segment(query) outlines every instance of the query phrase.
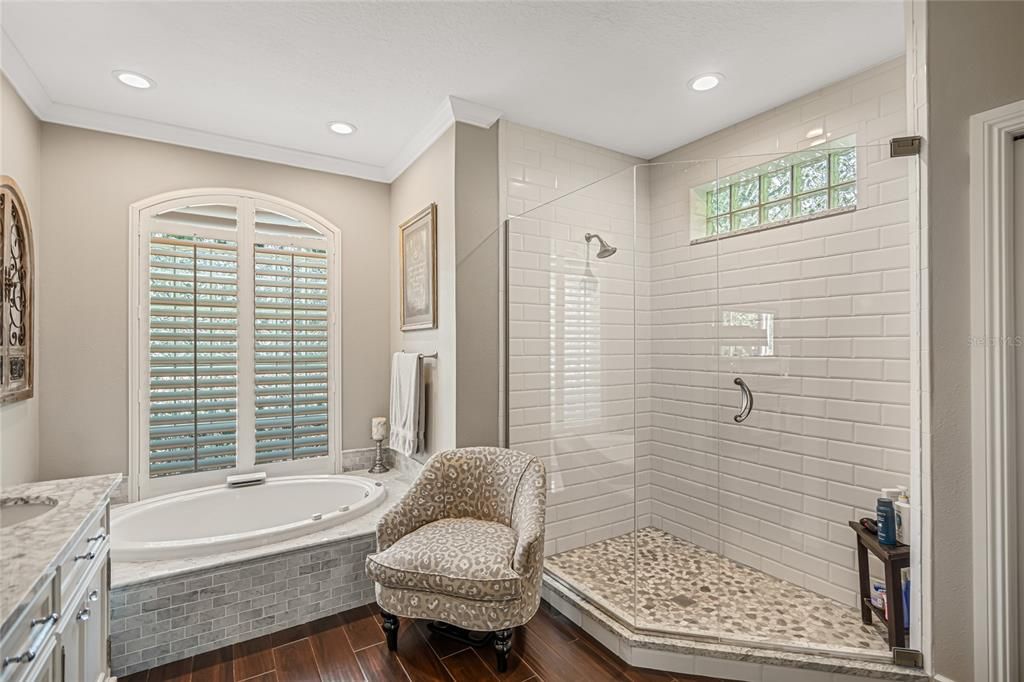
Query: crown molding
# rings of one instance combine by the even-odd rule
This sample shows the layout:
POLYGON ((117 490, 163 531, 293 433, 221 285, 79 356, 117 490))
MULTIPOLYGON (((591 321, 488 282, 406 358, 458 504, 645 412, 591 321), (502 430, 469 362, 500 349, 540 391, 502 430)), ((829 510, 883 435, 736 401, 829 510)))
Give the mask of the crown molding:
POLYGON ((411 138, 387 167, 387 174, 392 182, 399 176, 456 122, 462 122, 484 128, 490 128, 501 115, 500 111, 467 100, 452 96, 448 96, 434 114, 426 126, 411 138))
POLYGON ((488 129, 495 124, 503 112, 456 96, 448 96, 448 103, 452 111, 452 117, 455 121, 467 123, 481 128, 488 129))
POLYGON ((35 116, 43 121, 182 146, 285 165, 386 183, 391 183, 403 172, 455 122, 463 122, 488 129, 500 116, 501 112, 457 97, 447 96, 423 129, 412 136, 393 160, 385 166, 376 166, 334 156, 263 143, 247 139, 55 102, 51 98, 6 31, 0 30, 0 69, 35 116))

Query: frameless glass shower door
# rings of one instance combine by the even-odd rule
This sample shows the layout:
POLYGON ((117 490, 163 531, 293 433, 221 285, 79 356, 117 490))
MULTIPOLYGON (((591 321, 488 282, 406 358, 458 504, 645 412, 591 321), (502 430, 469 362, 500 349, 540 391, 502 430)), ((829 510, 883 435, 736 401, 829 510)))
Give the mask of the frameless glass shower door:
MULTIPOLYGON (((716 181, 687 188, 692 206, 689 228, 690 243, 717 242, 718 412, 718 479, 720 510, 720 577, 724 593, 717 612, 722 636, 729 640, 887 659, 891 643, 877 616, 862 605, 855 534, 849 523, 875 515, 875 504, 883 489, 911 489, 911 437, 916 394, 914 353, 917 228, 911 217, 911 185, 916 176, 916 158, 889 158, 888 145, 858 146, 839 140, 789 153, 720 159, 716 181)), ((900 619, 904 596, 899 585, 881 610, 900 619)), ((869 563, 868 585, 882 578, 881 565, 869 563)))
MULTIPOLYGON (((912 506, 921 490, 912 445, 919 431, 919 227, 916 217, 917 158, 890 158, 887 145, 859 146, 841 138, 788 153, 633 166, 507 220, 506 227, 508 446, 542 456, 549 475, 546 571, 550 597, 588 603, 634 631, 735 645, 803 650, 885 661, 892 639, 877 616, 898 611, 893 601, 876 611, 863 599, 853 522, 871 516, 882 489, 907 488, 912 506)), ((912 559, 908 624, 919 623, 917 534, 908 536, 912 559)), ((873 559, 863 577, 869 590, 883 575, 873 559)), ((913 647, 921 635, 913 624, 902 640, 913 647)), ((886 599, 905 599, 900 585, 886 599)))
POLYGON ((508 446, 542 457, 548 473, 546 552, 553 576, 596 600, 611 613, 632 624, 632 547, 616 545, 596 558, 589 550, 610 539, 633 532, 636 494, 635 331, 636 301, 636 259, 634 169, 630 167, 506 221, 508 446), (592 589, 610 577, 616 581, 616 590, 592 589))

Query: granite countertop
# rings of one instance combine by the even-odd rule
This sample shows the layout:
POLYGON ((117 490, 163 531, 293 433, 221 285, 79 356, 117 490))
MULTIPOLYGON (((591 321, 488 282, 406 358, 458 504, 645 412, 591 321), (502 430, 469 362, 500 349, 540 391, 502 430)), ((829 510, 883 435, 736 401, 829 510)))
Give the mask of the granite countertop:
POLYGON ((71 540, 89 517, 106 503, 123 476, 119 473, 21 484, 2 490, 2 498, 22 498, 28 501, 50 498, 58 502, 53 510, 9 528, 0 529, 0 622, 6 630, 12 617, 22 609, 38 587, 65 558, 65 554, 71 549, 71 540))
POLYGON ((384 482, 387 494, 384 500, 370 511, 351 520, 317 532, 262 546, 210 555, 175 559, 129 562, 113 559, 111 584, 114 589, 202 569, 214 568, 268 555, 300 550, 348 538, 375 533, 377 520, 404 495, 411 483, 408 473, 394 469, 383 474, 349 471, 344 474, 384 482))

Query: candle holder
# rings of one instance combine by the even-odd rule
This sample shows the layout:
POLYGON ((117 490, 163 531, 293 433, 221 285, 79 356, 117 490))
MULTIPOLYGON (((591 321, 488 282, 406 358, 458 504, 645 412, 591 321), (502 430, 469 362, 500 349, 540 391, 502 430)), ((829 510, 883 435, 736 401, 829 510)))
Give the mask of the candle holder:
POLYGON ((369 469, 369 473, 380 474, 390 470, 384 463, 383 442, 388 437, 388 421, 386 417, 373 417, 371 420, 371 437, 376 443, 376 455, 374 465, 369 469))
POLYGON ((389 471, 389 467, 384 464, 383 447, 383 439, 376 439, 376 452, 374 464, 368 471, 369 473, 376 474, 385 473, 389 471))

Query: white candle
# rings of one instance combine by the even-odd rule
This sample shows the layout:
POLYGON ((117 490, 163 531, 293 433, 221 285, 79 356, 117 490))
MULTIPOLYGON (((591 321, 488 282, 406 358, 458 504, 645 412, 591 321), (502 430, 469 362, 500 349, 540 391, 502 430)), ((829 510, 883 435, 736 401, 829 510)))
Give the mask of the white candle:
POLYGON ((375 417, 371 419, 371 438, 376 441, 383 440, 387 437, 387 418, 383 417, 375 417))

